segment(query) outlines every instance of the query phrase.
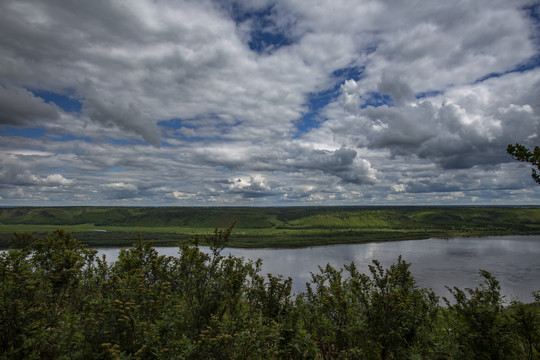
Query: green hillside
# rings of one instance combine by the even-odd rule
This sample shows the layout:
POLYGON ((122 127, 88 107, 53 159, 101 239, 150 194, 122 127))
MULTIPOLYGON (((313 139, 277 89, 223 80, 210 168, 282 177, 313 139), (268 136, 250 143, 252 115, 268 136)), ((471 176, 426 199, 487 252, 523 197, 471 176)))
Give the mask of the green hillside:
POLYGON ((523 234, 540 234, 540 207, 418 207, 30 207, 0 208, 0 246, 7 247, 12 234, 24 232, 42 233, 61 228, 74 233, 79 239, 93 245, 130 245, 135 241, 139 232, 146 239, 153 239, 158 244, 174 244, 180 240, 191 236, 210 233, 216 228, 226 228, 236 221, 232 246, 249 247, 272 247, 303 246, 374 241, 414 239, 432 237, 523 234))

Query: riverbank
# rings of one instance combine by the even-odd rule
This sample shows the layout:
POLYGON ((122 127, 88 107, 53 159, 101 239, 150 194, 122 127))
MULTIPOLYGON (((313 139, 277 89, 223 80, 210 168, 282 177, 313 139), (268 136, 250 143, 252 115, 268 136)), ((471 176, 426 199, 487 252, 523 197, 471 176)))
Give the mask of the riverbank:
POLYGON ((7 248, 14 233, 32 233, 40 235, 61 228, 73 234, 80 241, 90 246, 129 246, 136 242, 139 233, 144 240, 153 240, 156 246, 174 246, 184 240, 198 236, 202 239, 215 231, 215 227, 226 228, 235 223, 229 247, 248 248, 290 248, 311 246, 419 239, 453 237, 518 235, 540 235, 540 207, 414 207, 305 207, 283 208, 105 208, 98 207, 34 208, 0 208, 0 247, 7 248))
MULTIPOLYGON (((290 230, 276 233, 256 231, 233 231, 233 236, 228 246, 234 248, 292 248, 344 244, 357 244, 373 242, 400 241, 436 238, 504 236, 509 235, 539 235, 540 231, 527 231, 529 232, 480 230, 463 232, 459 231, 407 231, 403 230, 377 231, 320 231, 290 230)), ((216 230, 209 229, 191 233, 161 231, 126 231, 110 230, 98 232, 94 231, 72 231, 69 226, 63 229, 73 234, 75 238, 91 247, 129 247, 137 241, 139 235, 145 240, 151 240, 157 246, 176 246, 182 241, 199 236, 201 244, 205 244, 204 237, 212 234, 216 230)), ((14 233, 21 233, 30 232, 39 236, 46 235, 49 231, 43 231, 43 227, 36 231, 28 230, 23 226, 18 226, 11 232, 0 233, 0 248, 8 248, 14 233)), ((50 231, 54 231, 57 227, 50 227, 50 231)))

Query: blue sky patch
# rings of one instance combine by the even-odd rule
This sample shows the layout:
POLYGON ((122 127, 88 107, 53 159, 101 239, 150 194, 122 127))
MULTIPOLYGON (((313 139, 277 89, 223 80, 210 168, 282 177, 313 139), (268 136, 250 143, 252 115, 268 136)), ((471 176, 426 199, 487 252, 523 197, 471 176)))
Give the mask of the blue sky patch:
POLYGON ((239 24, 250 21, 253 27, 251 30, 248 45, 252 51, 260 54, 273 52, 281 47, 290 45, 294 42, 287 34, 277 27, 274 18, 275 16, 274 7, 270 6, 258 11, 241 12, 236 5, 233 5, 231 16, 236 23, 239 24))
POLYGON ((293 43, 284 35, 279 33, 273 33, 258 30, 251 33, 251 39, 248 43, 251 50, 260 53, 270 53, 281 47, 286 46, 293 43))
POLYGON ((62 134, 58 136, 49 136, 50 140, 58 142, 77 141, 82 141, 91 142, 92 140, 88 137, 72 135, 73 134, 62 134))
POLYGON ((334 79, 334 86, 327 90, 320 92, 310 94, 308 102, 309 111, 297 122, 297 127, 298 131, 294 138, 297 138, 303 134, 314 128, 318 128, 321 122, 327 120, 322 118, 320 111, 329 104, 339 98, 341 86, 344 81, 352 79, 358 81, 362 78, 364 67, 356 67, 352 66, 339 69, 333 72, 332 75, 334 79))
MULTIPOLYGON (((175 119, 163 120, 158 122, 158 126, 166 128, 166 136, 172 138, 178 138, 184 140, 188 140, 192 142, 204 141, 204 138, 196 136, 189 136, 177 131, 183 128, 188 129, 196 129, 192 126, 184 125, 182 119, 174 118, 175 119)), ((163 141, 161 146, 171 146, 171 144, 163 141)))
POLYGON ((540 4, 536 4, 534 5, 526 6, 523 8, 531 19, 535 22, 538 27, 540 24, 540 4))
POLYGON ((156 125, 172 129, 178 129, 182 127, 182 120, 177 118, 173 118, 173 119, 159 121, 156 125))
POLYGON ((6 126, 0 129, 0 136, 15 136, 34 139, 39 138, 45 136, 45 130, 41 128, 34 128, 36 127, 28 128, 17 128, 10 126, 6 126))
POLYGON ((47 133, 45 129, 41 128, 34 127, 28 128, 18 128, 10 126, 6 126, 0 129, 0 136, 15 136, 32 139, 42 138, 45 137, 50 140, 54 142, 63 142, 79 140, 91 142, 90 138, 82 136, 78 136, 71 134, 65 134, 47 133))
POLYGON ((50 103, 54 103, 63 110, 67 112, 80 112, 82 108, 82 103, 78 100, 72 97, 52 92, 48 91, 34 90, 30 91, 36 96, 42 98, 45 102, 50 103))
POLYGON ((330 103, 336 97, 326 92, 322 92, 324 93, 311 94, 309 101, 309 109, 307 113, 303 115, 301 119, 297 123, 297 129, 298 131, 294 138, 297 138, 314 128, 318 128, 320 124, 323 120, 319 114, 320 110, 330 103))
POLYGON ((107 169, 106 170, 106 171, 111 172, 118 172, 127 171, 127 169, 119 167, 111 167, 107 169))
POLYGON ((383 94, 376 92, 371 92, 369 93, 369 97, 359 108, 364 109, 370 106, 373 107, 379 107, 385 105, 392 107, 394 106, 394 102, 391 96, 387 94, 383 94))
POLYGON ((415 94, 416 99, 422 99, 441 95, 445 92, 438 90, 431 90, 427 91, 415 94))
POLYGON ((521 63, 509 70, 504 72, 496 72, 487 74, 474 81, 473 84, 477 84, 492 78, 497 78, 503 76, 507 74, 518 72, 524 72, 535 69, 540 67, 540 55, 536 55, 521 63))
POLYGON ((349 67, 343 68, 337 70, 332 73, 333 77, 342 81, 339 81, 340 83, 346 80, 348 80, 352 79, 356 81, 358 81, 362 78, 365 67, 358 67, 353 66, 349 67))

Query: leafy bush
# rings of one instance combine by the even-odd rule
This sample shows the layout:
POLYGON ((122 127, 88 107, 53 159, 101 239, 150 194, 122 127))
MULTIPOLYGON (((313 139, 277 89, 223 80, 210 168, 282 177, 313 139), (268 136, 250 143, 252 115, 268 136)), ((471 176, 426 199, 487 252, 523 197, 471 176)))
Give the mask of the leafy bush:
POLYGON ((539 358, 539 302, 532 304, 513 303, 507 308, 502 305, 498 283, 488 272, 481 272, 484 282, 476 289, 451 289, 454 300, 441 307, 432 291, 418 288, 409 270, 410 265, 401 259, 386 269, 375 260, 368 275, 360 273, 353 262, 342 269, 326 266, 313 275, 306 292, 295 296, 291 295, 291 280, 271 275, 260 275, 261 262, 221 255, 231 236, 232 227, 202 239, 197 238, 181 242, 177 257, 160 256, 149 242, 139 241, 131 248, 122 250, 117 261, 111 265, 60 229, 40 239, 29 235, 18 235, 13 239, 19 248, 0 254, 0 359, 11 359, 285 359, 474 359, 539 358), (198 247, 200 241, 210 244, 210 254, 204 253, 198 247))

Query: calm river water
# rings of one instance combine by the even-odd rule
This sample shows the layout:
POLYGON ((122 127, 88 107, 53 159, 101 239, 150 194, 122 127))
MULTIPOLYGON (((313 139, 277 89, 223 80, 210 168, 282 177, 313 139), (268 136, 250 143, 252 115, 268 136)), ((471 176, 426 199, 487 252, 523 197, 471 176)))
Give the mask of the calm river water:
MULTIPOLYGON (((339 268, 354 261, 359 269, 367 273, 372 259, 378 259, 385 268, 397 260, 398 256, 402 255, 403 260, 412 264, 410 269, 419 286, 433 289, 439 296, 449 296, 444 285, 461 287, 477 287, 481 279, 478 273, 480 268, 492 273, 500 282, 502 294, 506 295, 506 301, 517 300, 528 302, 533 300, 532 292, 540 289, 540 236, 504 236, 498 237, 433 239, 343 245, 323 246, 293 249, 244 249, 226 248, 223 253, 255 260, 259 258, 263 260, 262 273, 280 274, 293 279, 293 291, 297 293, 305 290, 305 283, 311 280, 310 272, 318 272, 318 265, 324 266, 328 263, 339 268)), ((106 254, 107 261, 113 261, 117 259, 120 248, 99 248, 100 254, 106 254)), ((178 247, 155 247, 160 254, 173 256, 178 254, 178 247)))

